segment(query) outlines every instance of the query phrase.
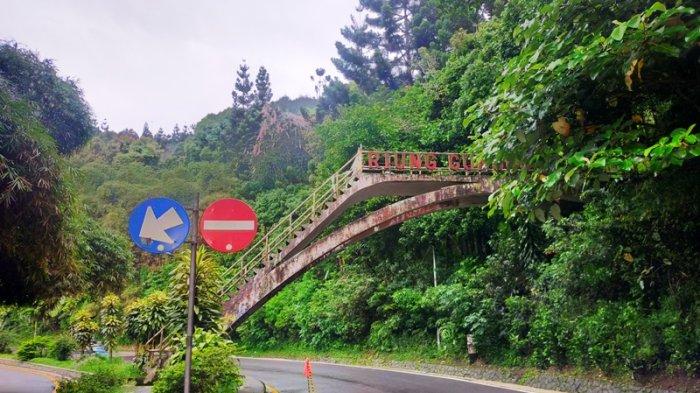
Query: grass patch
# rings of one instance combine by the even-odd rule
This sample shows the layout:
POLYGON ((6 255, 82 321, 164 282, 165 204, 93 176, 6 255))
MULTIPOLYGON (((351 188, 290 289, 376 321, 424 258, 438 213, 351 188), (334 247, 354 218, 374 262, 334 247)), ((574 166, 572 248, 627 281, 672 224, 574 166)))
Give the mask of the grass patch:
POLYGON ((457 364, 464 363, 464 360, 437 353, 434 348, 429 348, 421 346, 408 347, 390 352, 384 352, 369 350, 359 347, 344 347, 321 350, 298 344, 292 344, 271 348, 244 348, 239 351, 241 356, 260 357, 272 357, 298 359, 303 359, 307 358, 319 360, 330 359, 341 362, 353 364, 368 365, 393 361, 398 361, 432 363, 452 363, 457 364))
POLYGON ((34 363, 50 366, 65 368, 72 369, 76 369, 76 361, 72 360, 58 360, 51 358, 42 357, 40 358, 35 358, 30 360, 29 362, 34 363))
MULTIPOLYGON (((66 360, 62 361, 51 358, 36 358, 27 362, 44 365, 65 368, 90 373, 99 373, 100 371, 109 370, 114 373, 117 378, 124 380, 133 380, 142 375, 139 369, 131 363, 125 361, 121 358, 116 358, 110 359, 93 356, 80 360, 66 360)), ((7 354, 2 354, 1 357, 17 360, 15 356, 7 354)))
POLYGON ((134 379, 141 375, 141 373, 136 366, 131 363, 126 362, 121 358, 115 358, 111 359, 96 357, 90 357, 77 362, 77 370, 81 371, 94 373, 104 369, 111 369, 120 379, 130 380, 134 379))

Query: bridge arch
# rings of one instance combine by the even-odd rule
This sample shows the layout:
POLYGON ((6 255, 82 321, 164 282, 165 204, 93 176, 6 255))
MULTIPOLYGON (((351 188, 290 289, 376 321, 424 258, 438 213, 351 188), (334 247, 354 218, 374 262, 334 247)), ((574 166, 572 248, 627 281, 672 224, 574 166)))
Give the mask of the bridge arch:
MULTIPOLYGON (((257 272, 253 278, 247 281, 224 304, 224 312, 229 318, 231 329, 236 328, 250 315, 284 287, 304 272, 329 255, 342 249, 379 231, 411 219, 442 210, 485 204, 495 188, 493 183, 487 178, 472 179, 463 184, 450 184, 450 180, 438 181, 417 177, 413 179, 394 179, 389 175, 380 175, 355 184, 356 190, 347 194, 355 197, 342 198, 336 199, 338 213, 330 205, 322 227, 325 228, 352 203, 378 195, 415 195, 377 210, 333 232, 327 236, 311 244, 315 233, 322 231, 316 225, 303 230, 309 232, 296 237, 287 247, 285 255, 291 255, 275 265, 268 266, 257 272)), ((460 183, 459 179, 453 179, 455 183, 460 183)))

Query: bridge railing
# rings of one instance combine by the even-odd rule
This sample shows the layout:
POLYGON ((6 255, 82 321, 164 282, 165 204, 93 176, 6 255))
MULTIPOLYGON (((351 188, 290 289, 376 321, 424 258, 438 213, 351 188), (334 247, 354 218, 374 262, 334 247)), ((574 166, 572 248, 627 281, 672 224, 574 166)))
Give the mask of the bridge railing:
POLYGON ((280 260, 280 251, 294 238, 295 234, 313 221, 318 214, 325 209, 327 203, 331 202, 340 195, 342 191, 347 187, 356 171, 360 170, 362 164, 361 159, 361 149, 336 172, 311 191, 308 197, 287 214, 276 224, 259 237, 245 252, 241 254, 231 266, 225 270, 223 275, 225 282, 221 292, 223 296, 228 293, 244 282, 248 276, 255 272, 258 268, 275 266, 280 260))
POLYGON ((481 162, 475 163, 466 154, 452 153, 397 151, 377 151, 358 149, 357 153, 336 172, 311 191, 308 197, 287 214, 274 226, 261 235, 224 273, 225 284, 222 289, 222 295, 229 293, 242 283, 259 268, 272 267, 280 262, 280 251, 292 240, 296 233, 312 222, 319 213, 325 209, 325 205, 334 200, 358 172, 387 172, 415 174, 452 175, 484 175, 505 167, 488 167, 481 162))

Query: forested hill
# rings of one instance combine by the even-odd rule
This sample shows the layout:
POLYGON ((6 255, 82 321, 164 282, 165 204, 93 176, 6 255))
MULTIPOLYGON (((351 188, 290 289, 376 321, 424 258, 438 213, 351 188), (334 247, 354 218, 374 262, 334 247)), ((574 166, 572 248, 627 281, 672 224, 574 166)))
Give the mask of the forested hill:
MULTIPOLYGON (((168 195, 187 205, 199 191, 205 203, 223 196, 241 197, 253 203, 263 227, 269 227, 306 195, 311 186, 337 169, 361 147, 413 151, 459 151, 490 164, 508 162, 510 169, 498 174, 500 187, 486 207, 440 212, 384 230, 329 257, 280 292, 231 335, 247 350, 302 352, 333 350, 464 361, 467 336, 472 335, 481 362, 580 369, 639 378, 666 373, 696 381, 700 368, 700 146, 697 128, 700 110, 700 21, 696 2, 560 0, 461 1, 445 0, 360 0, 362 15, 343 28, 334 63, 346 82, 319 68, 312 77, 318 99, 272 100, 270 76, 261 68, 253 79, 246 65, 239 67, 232 91, 232 107, 172 132, 95 130, 76 85, 56 77, 54 69, 29 52, 5 45, 0 53, 2 130, 0 191, 3 229, 0 252, 15 277, 24 277, 22 267, 31 266, 42 273, 17 285, 0 280, 3 300, 18 302, 11 292, 20 285, 24 300, 44 299, 47 326, 60 326, 59 305, 95 312, 94 299, 112 290, 133 310, 146 309, 180 327, 183 303, 183 255, 146 260, 127 245, 123 237, 126 213, 146 196, 168 195), (72 92, 59 101, 87 112, 87 126, 66 135, 42 111, 42 103, 65 91, 72 92), (42 208, 42 226, 18 224, 31 205, 42 208), (37 95, 23 69, 49 74, 37 95), (75 276, 85 289, 65 282, 44 288, 50 278, 67 276, 60 268, 75 276), (49 247, 32 248, 36 239, 60 246, 59 259, 49 247)), ((212 329, 221 313, 216 264, 230 264, 222 258, 208 265, 197 325, 212 329)), ((379 197, 353 207, 335 225, 342 225, 393 201, 379 197)), ((149 321, 134 321, 140 332, 156 332, 162 325, 149 321)), ((143 344, 144 334, 130 338, 143 344)))
POLYGON ((175 126, 172 132, 166 133, 161 129, 153 133, 146 124, 140 134, 132 130, 115 131, 103 130, 88 142, 85 147, 71 157, 71 163, 79 172, 78 190, 91 216, 97 218, 108 228, 125 233, 128 213, 140 201, 151 196, 160 195, 171 197, 185 204, 193 203, 195 193, 200 193, 204 204, 227 195, 251 200, 258 193, 307 181, 306 171, 313 147, 312 124, 299 114, 299 108, 310 107, 315 101, 304 97, 292 100, 285 97, 280 100, 249 109, 247 114, 254 122, 244 144, 232 145, 232 117, 233 109, 229 108, 219 113, 207 115, 194 126, 175 126))

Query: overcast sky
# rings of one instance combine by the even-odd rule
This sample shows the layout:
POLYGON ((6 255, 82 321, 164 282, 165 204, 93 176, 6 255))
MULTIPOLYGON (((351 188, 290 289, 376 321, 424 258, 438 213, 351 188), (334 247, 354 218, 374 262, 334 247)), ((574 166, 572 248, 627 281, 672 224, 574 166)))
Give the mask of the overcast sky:
POLYGON ((238 65, 244 58, 254 71, 262 64, 269 70, 275 99, 283 96, 314 95, 313 84, 308 78, 318 66, 337 74, 329 59, 335 55, 334 43, 340 38, 340 28, 348 23, 359 0, 169 0, 114 0, 110 1, 80 0, 1 0, 0 38, 14 40, 40 53, 41 57, 54 59, 61 75, 77 78, 98 122, 106 119, 112 129, 133 128, 140 132, 144 122, 148 122, 153 131, 162 126, 168 133, 175 123, 191 125, 208 113, 217 112, 230 105, 232 87, 238 65))

